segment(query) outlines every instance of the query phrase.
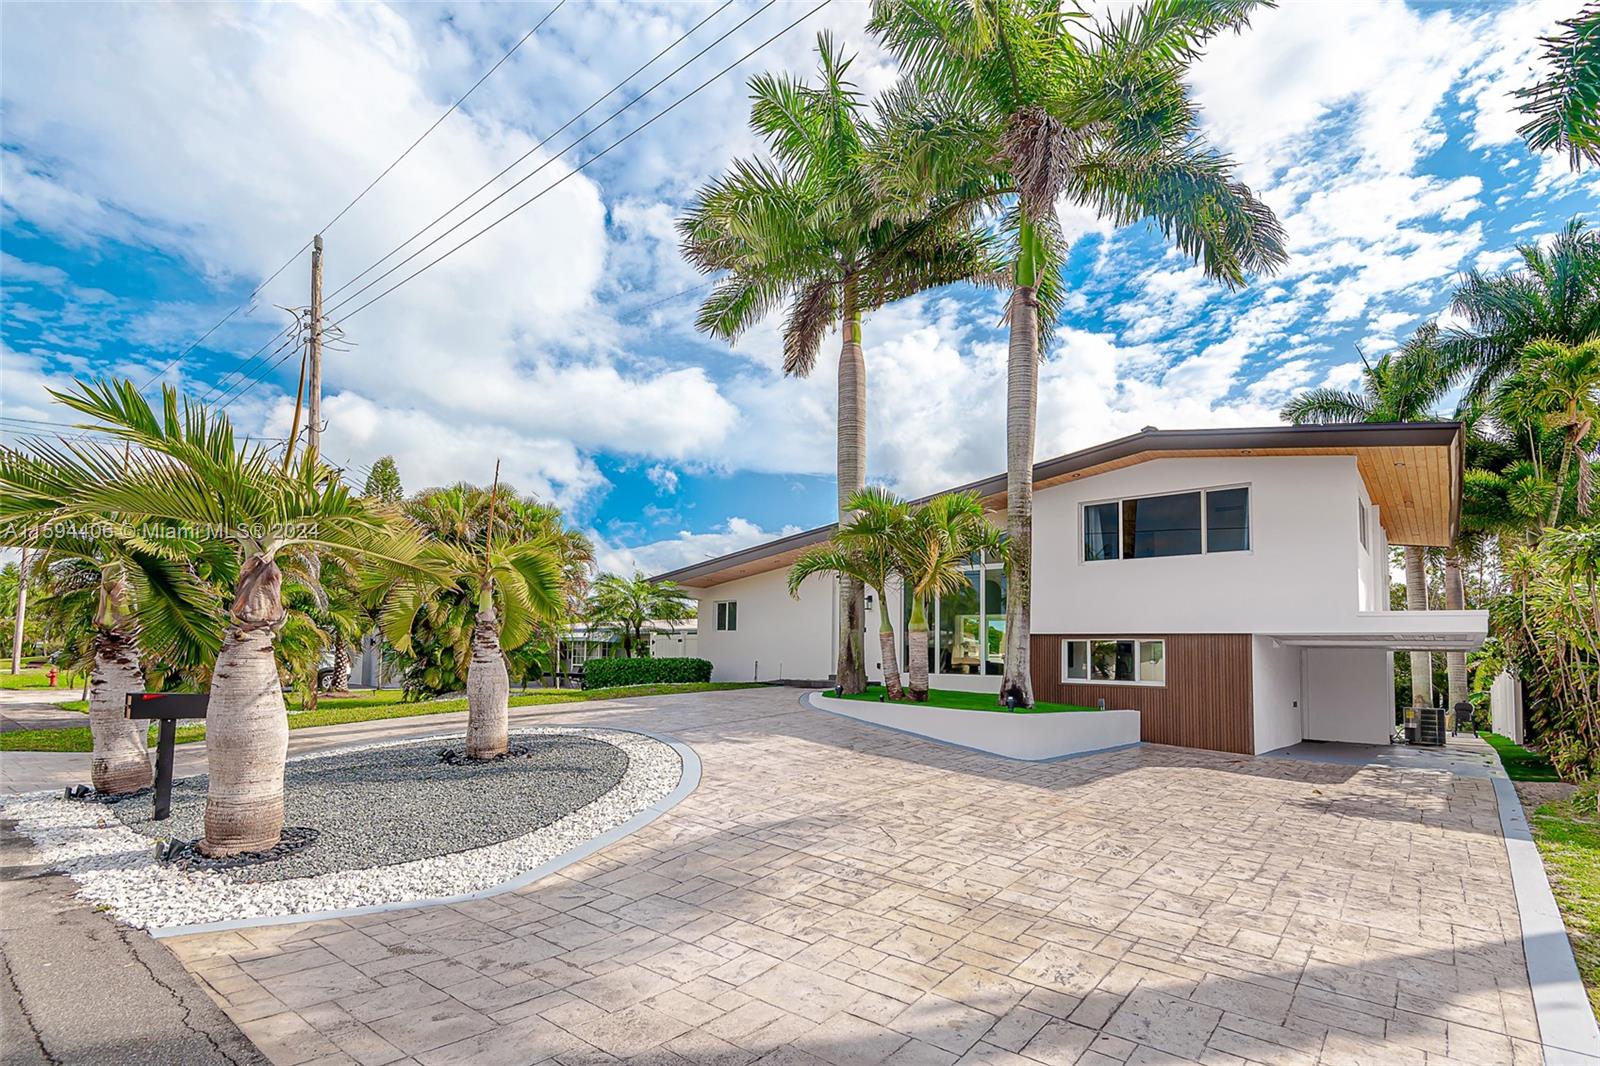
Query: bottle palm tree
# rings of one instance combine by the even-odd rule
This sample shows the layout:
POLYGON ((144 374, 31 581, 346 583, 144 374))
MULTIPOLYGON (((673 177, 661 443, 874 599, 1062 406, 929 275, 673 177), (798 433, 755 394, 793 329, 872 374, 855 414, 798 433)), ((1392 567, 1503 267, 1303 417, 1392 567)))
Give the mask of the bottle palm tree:
POLYGON ((145 689, 145 660, 155 660, 168 674, 194 669, 213 660, 221 644, 221 596, 211 580, 225 580, 234 568, 231 553, 218 553, 216 542, 196 541, 168 523, 132 526, 111 513, 88 518, 71 507, 72 479, 68 454, 38 442, 32 454, 0 449, 0 529, 30 529, 47 540, 57 575, 68 569, 93 581, 93 627, 89 653, 89 722, 92 739, 91 784, 98 793, 113 795, 136 791, 151 785, 147 724, 125 717, 126 695, 145 689))
POLYGON ((673 582, 654 583, 640 571, 629 578, 613 574, 602 575, 594 583, 587 612, 591 622, 596 628, 613 630, 619 636, 625 657, 632 657, 645 647, 646 634, 655 631, 658 623, 674 623, 690 617, 690 609, 684 592, 673 582))
POLYGON ((305 456, 287 473, 259 446, 238 447, 227 415, 180 398, 174 389, 164 388, 159 416, 130 381, 102 381, 52 395, 90 421, 85 426, 126 442, 126 451, 80 441, 49 457, 58 467, 66 513, 75 516, 114 514, 127 523, 170 523, 188 536, 226 546, 237 562, 226 626, 213 672, 207 715, 208 784, 202 852, 212 857, 264 850, 278 842, 283 824, 283 774, 287 748, 286 710, 273 649, 275 631, 285 618, 279 557, 287 553, 326 552, 402 565, 415 560, 422 545, 412 530, 391 520, 389 513, 353 496, 315 456, 305 456))
POLYGON ((1490 275, 1476 270, 1468 271, 1452 298, 1452 309, 1466 324, 1443 332, 1440 339, 1446 370, 1454 377, 1466 376, 1465 402, 1485 401, 1499 382, 1519 370, 1528 344, 1542 339, 1575 346, 1600 337, 1600 235, 1580 218, 1573 218, 1547 247, 1534 243, 1518 246, 1522 264, 1490 275))
MULTIPOLYGON (((848 521, 848 499, 865 487, 867 456, 866 366, 862 345, 862 316, 891 302, 938 286, 990 275, 993 269, 984 232, 973 226, 974 204, 957 194, 933 198, 909 216, 879 197, 870 175, 872 130, 863 115, 865 104, 847 76, 851 62, 824 33, 818 39, 820 81, 813 86, 779 74, 752 79, 751 127, 768 145, 769 159, 736 161, 728 174, 701 189, 679 223, 684 256, 702 272, 726 271, 700 309, 697 327, 731 342, 776 309, 785 308, 784 370, 799 377, 812 372, 823 337, 837 324, 842 335, 837 380, 837 490, 840 522, 848 521)), ((847 575, 840 586, 837 682, 846 693, 864 689, 862 583, 847 575)))
POLYGON ((477 760, 503 755, 508 745, 509 680, 505 649, 523 646, 541 626, 556 627, 565 619, 566 594, 560 541, 541 525, 531 527, 518 520, 519 512, 507 502, 514 494, 499 485, 498 466, 489 491, 463 485, 421 494, 409 508, 437 538, 426 547, 418 567, 407 566, 396 574, 381 564, 369 573, 369 587, 382 601, 379 620, 386 639, 402 654, 411 651, 417 618, 432 603, 472 603, 473 619, 465 674, 468 705, 466 755, 477 760))
POLYGON ((977 492, 955 492, 941 495, 913 508, 906 521, 901 550, 905 590, 911 601, 908 623, 908 653, 911 699, 925 703, 929 692, 929 634, 926 614, 934 597, 959 591, 967 582, 966 569, 976 553, 1005 557, 1010 546, 1005 536, 988 521, 977 492))
POLYGON ((1183 78, 1204 42, 1223 31, 1244 29, 1254 4, 1245 0, 1198 0, 1183 4, 1158 2, 1080 28, 1081 15, 1052 0, 875 0, 871 27, 899 62, 906 78, 883 106, 885 130, 874 176, 886 200, 919 210, 942 197, 975 198, 1005 209, 1010 278, 1007 407, 1007 498, 1010 562, 1005 661, 999 699, 1033 703, 1030 663, 1032 480, 1037 411, 1037 365, 1061 309, 1064 244, 1055 212, 1063 197, 1122 225, 1149 218, 1210 276, 1236 288, 1253 272, 1275 270, 1285 259, 1282 230, 1272 212, 1234 177, 1231 162, 1204 144, 1183 78))
MULTIPOLYGON (((1286 402, 1280 414, 1283 420, 1294 424, 1321 423, 1387 423, 1435 420, 1434 409, 1449 389, 1450 377, 1443 370, 1438 324, 1430 322, 1420 327, 1398 352, 1386 354, 1374 364, 1364 359, 1360 392, 1320 387, 1298 394, 1286 402)), ((1427 610, 1426 549, 1421 545, 1404 545, 1408 610, 1427 610)), ((1432 660, 1429 652, 1414 651, 1410 653, 1413 707, 1432 704, 1432 660)))
POLYGON ((839 526, 830 542, 809 548, 788 571, 788 592, 797 599, 802 582, 814 573, 833 573, 858 581, 877 592, 879 607, 879 639, 887 698, 901 700, 904 695, 888 593, 893 581, 899 580, 911 508, 902 500, 881 487, 866 487, 847 501, 850 518, 839 526))

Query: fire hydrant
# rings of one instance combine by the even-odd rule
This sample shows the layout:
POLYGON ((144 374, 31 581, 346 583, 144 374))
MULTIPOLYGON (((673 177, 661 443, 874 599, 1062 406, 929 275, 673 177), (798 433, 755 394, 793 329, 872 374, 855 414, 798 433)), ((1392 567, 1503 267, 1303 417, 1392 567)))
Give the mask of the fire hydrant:
POLYGON ((48 677, 49 687, 54 688, 56 685, 58 673, 56 668, 52 666, 48 672, 48 677))

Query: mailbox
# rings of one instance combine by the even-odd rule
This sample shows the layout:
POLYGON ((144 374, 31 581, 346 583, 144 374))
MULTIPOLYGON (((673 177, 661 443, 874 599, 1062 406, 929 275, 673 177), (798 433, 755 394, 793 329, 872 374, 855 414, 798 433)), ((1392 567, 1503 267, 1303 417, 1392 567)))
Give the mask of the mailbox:
POLYGON ((154 819, 163 820, 170 816, 170 810, 177 720, 203 720, 206 716, 209 693, 128 693, 125 703, 125 718, 136 720, 153 720, 159 723, 154 800, 154 819))

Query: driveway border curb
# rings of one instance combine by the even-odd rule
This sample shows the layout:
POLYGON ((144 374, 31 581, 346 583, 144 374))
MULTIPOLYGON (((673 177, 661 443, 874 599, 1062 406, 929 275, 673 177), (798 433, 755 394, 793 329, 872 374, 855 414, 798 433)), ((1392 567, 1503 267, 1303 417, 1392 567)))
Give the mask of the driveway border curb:
POLYGON ((665 735, 642 729, 616 729, 646 736, 670 746, 680 757, 682 772, 678 785, 669 793, 622 824, 507 881, 472 892, 456 895, 299 914, 275 915, 166 927, 153 927, 146 930, 151 937, 158 939, 276 925, 296 924, 445 905, 459 904, 489 898, 525 887, 592 855, 644 827, 675 807, 695 791, 701 780, 701 761, 691 746, 665 735))

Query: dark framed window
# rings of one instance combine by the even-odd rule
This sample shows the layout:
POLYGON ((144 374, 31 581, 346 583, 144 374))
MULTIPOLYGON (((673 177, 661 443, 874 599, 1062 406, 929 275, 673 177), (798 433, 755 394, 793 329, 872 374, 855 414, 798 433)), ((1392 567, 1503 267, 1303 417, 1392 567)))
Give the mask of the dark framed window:
POLYGON ((1200 521, 1201 509, 1201 493, 1194 492, 1125 500, 1122 504, 1122 545, 1124 558, 1148 558, 1200 554, 1203 546, 1200 521))
POLYGON ((737 601, 718 601, 715 606, 716 610, 716 631, 737 631, 737 601))
POLYGON ((1217 489, 1205 492, 1206 518, 1206 538, 1205 545, 1207 553, 1250 550, 1248 489, 1244 488, 1217 489))
POLYGON ((1117 502, 1086 505, 1083 510, 1084 522, 1084 560, 1089 561, 1111 560, 1119 557, 1120 538, 1119 525, 1119 506, 1117 502))
POLYGON ((1248 487, 1235 487, 1120 499, 1083 505, 1082 512, 1083 560, 1087 562, 1123 559, 1168 557, 1251 550, 1248 487))

